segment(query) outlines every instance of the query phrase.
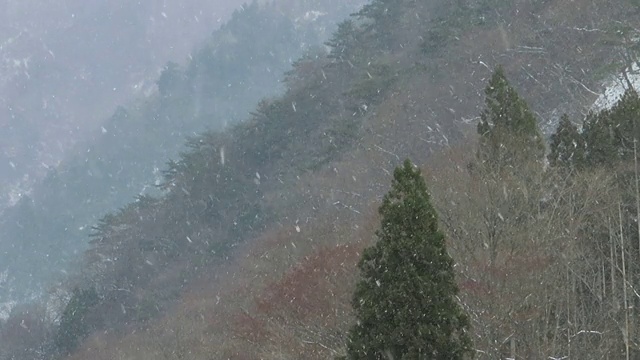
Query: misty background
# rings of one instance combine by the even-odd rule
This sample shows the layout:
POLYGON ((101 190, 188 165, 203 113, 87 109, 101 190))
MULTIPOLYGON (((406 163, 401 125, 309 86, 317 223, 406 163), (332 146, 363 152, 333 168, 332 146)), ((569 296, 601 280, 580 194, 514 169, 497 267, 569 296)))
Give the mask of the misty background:
POLYGON ((167 161, 178 156, 187 137, 206 129, 217 129, 245 118, 261 98, 274 96, 285 88, 280 81, 294 60, 305 54, 321 51, 336 23, 358 8, 362 1, 275 1, 267 11, 240 1, 146 1, 138 2, 110 0, 92 1, 69 0, 65 1, 4 1, 0 6, 0 196, 0 305, 0 316, 5 316, 16 303, 44 295, 67 276, 85 249, 92 229, 99 218, 142 195, 156 195, 167 161))

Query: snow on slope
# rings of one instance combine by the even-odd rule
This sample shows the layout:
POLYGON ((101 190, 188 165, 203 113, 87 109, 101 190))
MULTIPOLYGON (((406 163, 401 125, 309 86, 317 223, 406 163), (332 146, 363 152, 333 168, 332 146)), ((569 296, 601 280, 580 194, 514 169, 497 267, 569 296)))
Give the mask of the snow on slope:
MULTIPOLYGON (((624 94, 628 87, 628 84, 623 73, 614 76, 604 84, 605 89, 604 93, 602 93, 594 103, 591 110, 598 111, 611 108, 617 103, 624 94)), ((640 68, 637 63, 632 66, 632 70, 627 72, 627 77, 633 88, 637 90, 640 89, 640 68)))

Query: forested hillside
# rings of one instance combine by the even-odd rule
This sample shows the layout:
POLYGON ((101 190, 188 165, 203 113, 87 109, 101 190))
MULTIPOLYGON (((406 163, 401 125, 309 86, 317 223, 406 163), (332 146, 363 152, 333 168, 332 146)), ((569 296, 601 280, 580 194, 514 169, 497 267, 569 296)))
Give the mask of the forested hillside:
POLYGON ((96 0, 89 2, 82 0, 4 0, 0 5, 0 210, 14 203, 16 195, 29 191, 31 186, 45 174, 48 168, 57 165, 72 146, 85 139, 89 132, 95 130, 117 105, 135 94, 142 94, 151 88, 160 68, 169 60, 177 61, 185 58, 195 45, 201 42, 228 17, 234 9, 242 4, 242 0, 216 0, 212 1, 188 0, 177 2, 157 1, 96 0))
POLYGON ((262 6, 255 2, 246 4, 194 51, 189 62, 182 64, 169 62, 157 80, 157 91, 147 96, 141 96, 120 107, 93 134, 90 140, 77 145, 74 151, 30 191, 23 195, 18 204, 0 214, 0 242, 3 250, 0 254, 0 273, 4 273, 0 295, 0 303, 27 298, 36 295, 71 268, 70 262, 86 249, 91 227, 106 213, 125 205, 140 195, 161 194, 157 188, 167 161, 174 159, 185 149, 184 140, 206 129, 221 129, 227 124, 233 124, 246 117, 260 99, 267 96, 276 96, 285 89, 280 81, 294 59, 306 53, 314 56, 338 21, 355 8, 357 2, 307 1, 285 9, 286 4, 274 3, 262 6), (315 11, 315 17, 304 14, 315 11))
MULTIPOLYGON (((423 350, 462 359, 471 354, 480 359, 635 358, 640 354, 637 319, 640 243, 640 194, 637 155, 639 96, 631 88, 611 109, 592 106, 612 78, 629 85, 637 67, 636 29, 640 11, 634 2, 461 0, 457 1, 373 0, 340 24, 326 45, 296 60, 284 78, 284 93, 259 101, 249 116, 225 129, 205 131, 187 139, 185 152, 163 167, 158 193, 145 195, 100 219, 92 230, 91 245, 67 285, 76 288, 55 320, 39 307, 16 309, 1 329, 2 339, 14 339, 5 357, 31 358, 53 354, 68 359, 273 359, 388 358, 389 354, 417 360, 423 350), (367 294, 416 294, 405 278, 434 282, 415 286, 437 309, 416 301, 413 308, 375 307, 358 299, 384 300, 367 294), (422 307, 442 318, 446 312, 456 324, 441 334, 430 324, 417 326, 408 315, 422 307), (381 262, 386 249, 398 249, 415 267, 381 262), (445 270, 430 277, 417 273, 430 265, 428 255, 445 270), (407 157, 422 166, 426 185, 408 162, 394 170, 407 157), (376 317, 396 326, 393 334, 375 321, 376 317), (417 337, 410 329, 430 332, 417 337), (436 339, 433 343, 419 344, 421 339, 436 339), (367 330, 381 335, 367 338, 367 330)), ((193 68, 169 65, 159 80, 159 104, 172 104, 153 121, 166 121, 178 137, 185 135, 178 120, 217 115, 191 91, 193 68)), ((225 90, 229 112, 241 105, 232 103, 260 75, 259 71, 243 79, 239 90, 225 90)), ((146 144, 138 132, 120 146, 146 144)), ((214 83, 195 82, 201 89, 221 93, 214 83)), ((124 109, 117 124, 132 115, 124 109)), ((104 136, 118 131, 114 124, 104 136)))

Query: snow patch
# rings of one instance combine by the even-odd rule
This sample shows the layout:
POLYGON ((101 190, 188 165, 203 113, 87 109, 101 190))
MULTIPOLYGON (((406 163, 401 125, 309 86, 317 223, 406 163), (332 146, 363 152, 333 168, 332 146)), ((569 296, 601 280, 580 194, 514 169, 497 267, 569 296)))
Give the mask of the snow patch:
POLYGON ((15 301, 10 301, 6 302, 0 303, 0 320, 4 321, 8 319, 10 317, 11 311, 17 304, 17 302, 15 301))
POLYGON ((319 11, 313 10, 311 11, 307 11, 304 16, 304 20, 309 21, 316 21, 319 17, 327 15, 327 13, 319 11))
MULTIPOLYGON (((624 76, 624 74, 618 74, 605 83, 605 90, 594 103, 591 110, 598 111, 609 109, 617 103, 624 94, 628 87, 627 81, 624 76)), ((637 90, 640 89, 640 68, 638 64, 634 64, 629 72, 627 72, 627 76, 633 88, 637 90)))

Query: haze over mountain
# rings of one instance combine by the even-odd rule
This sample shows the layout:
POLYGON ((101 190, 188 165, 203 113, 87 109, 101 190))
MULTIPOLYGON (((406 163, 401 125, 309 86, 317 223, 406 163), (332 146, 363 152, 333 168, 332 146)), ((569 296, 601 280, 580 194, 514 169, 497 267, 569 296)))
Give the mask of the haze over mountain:
POLYGON ((46 168, 55 165, 62 159, 64 151, 81 140, 114 110, 115 106, 124 102, 132 96, 150 90, 162 67, 168 61, 183 61, 196 44, 202 41, 230 15, 231 11, 242 4, 242 0, 198 0, 172 1, 154 0, 142 1, 108 0, 85 1, 81 0, 29 0, 23 1, 7 0, 0 3, 0 209, 10 200, 15 203, 17 192, 26 192, 34 180, 46 172, 46 168))
MULTIPOLYGON (((0 304, 43 293, 50 281, 61 276, 86 248, 91 229, 104 214, 125 205, 138 195, 160 195, 156 187, 160 183, 166 162, 179 156, 185 139, 207 129, 218 129, 243 119, 261 98, 275 96, 286 88, 280 80, 295 60, 306 52, 313 54, 320 51, 338 20, 356 9, 358 2, 309 1, 292 4, 282 1, 263 6, 256 2, 240 6, 227 21, 192 48, 187 58, 180 62, 170 61, 151 74, 137 74, 152 79, 137 82, 127 90, 131 96, 109 115, 92 125, 87 125, 84 138, 68 144, 68 148, 53 166, 40 166, 47 173, 39 180, 32 175, 22 187, 13 185, 5 194, 12 205, 0 214, 0 304)), ((129 79, 120 79, 126 84, 137 73, 132 70, 141 63, 126 64, 126 59, 120 59, 123 67, 122 75, 129 75, 129 79)), ((122 10, 110 24, 115 25, 128 19, 130 14, 122 10)), ((18 159, 9 159, 8 165, 16 174, 20 169, 18 159)), ((30 145, 25 139, 21 144, 15 133, 7 132, 19 145, 30 145)), ((25 135, 38 134, 16 120, 23 125, 25 135)), ((76 59, 81 66, 93 68, 94 62, 84 63, 76 59)), ((92 101, 81 102, 79 106, 91 107, 92 101)), ((50 139, 59 140, 58 135, 49 133, 50 139)), ((83 94, 101 99, 102 94, 83 94)), ((103 68, 117 69, 109 62, 103 68)), ((95 49, 107 53, 95 43, 95 49)), ((80 30, 74 29, 68 32, 73 35, 80 30)), ((81 132, 70 129, 78 137, 81 132)), ((65 86, 62 77, 58 85, 65 86)), ((131 20, 133 25, 142 22, 131 20)))

